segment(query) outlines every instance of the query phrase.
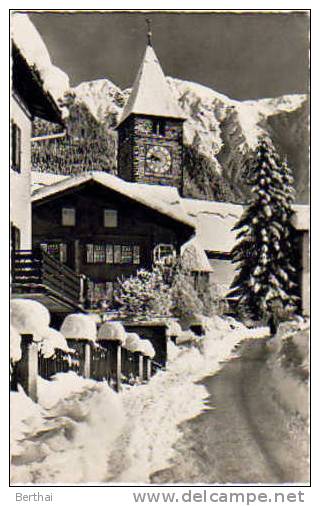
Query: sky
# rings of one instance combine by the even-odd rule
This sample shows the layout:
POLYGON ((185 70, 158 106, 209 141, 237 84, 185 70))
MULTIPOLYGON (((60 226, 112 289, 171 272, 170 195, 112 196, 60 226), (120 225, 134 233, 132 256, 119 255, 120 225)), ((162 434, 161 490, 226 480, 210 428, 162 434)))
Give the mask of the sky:
POLYGON ((123 89, 131 86, 142 58, 146 42, 146 16, 152 20, 153 45, 166 75, 200 83, 232 98, 241 100, 295 93, 306 93, 308 89, 309 16, 304 11, 285 13, 222 13, 202 11, 197 13, 159 12, 94 12, 60 13, 52 12, 29 13, 29 17, 40 33, 49 50, 52 62, 68 74, 72 87, 84 81, 107 78, 123 89))

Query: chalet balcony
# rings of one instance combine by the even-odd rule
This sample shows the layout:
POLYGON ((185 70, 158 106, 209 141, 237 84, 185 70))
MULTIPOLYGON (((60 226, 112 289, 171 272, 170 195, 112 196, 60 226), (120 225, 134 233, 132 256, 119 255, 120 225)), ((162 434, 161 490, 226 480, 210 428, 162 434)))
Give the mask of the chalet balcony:
POLYGON ((86 282, 85 277, 76 273, 71 269, 53 257, 42 250, 17 250, 12 253, 12 298, 30 298, 38 301, 44 304, 50 311, 58 313, 65 313, 76 310, 82 310, 85 296, 85 286, 86 282))

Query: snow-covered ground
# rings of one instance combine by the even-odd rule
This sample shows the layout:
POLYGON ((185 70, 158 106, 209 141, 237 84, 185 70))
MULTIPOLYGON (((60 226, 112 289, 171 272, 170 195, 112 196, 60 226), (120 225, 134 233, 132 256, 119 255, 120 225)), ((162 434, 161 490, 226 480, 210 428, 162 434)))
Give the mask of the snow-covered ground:
POLYGON ((155 375, 148 384, 126 388, 122 393, 116 394, 105 384, 79 378, 73 373, 57 375, 55 380, 50 382, 39 379, 39 405, 34 404, 22 391, 12 394, 11 411, 12 423, 11 432, 12 458, 11 477, 13 483, 99 483, 103 482, 134 483, 148 483, 151 474, 168 466, 174 445, 180 435, 179 424, 199 414, 206 409, 207 392, 204 386, 196 383, 203 377, 214 374, 221 368, 221 362, 231 359, 234 347, 241 339, 265 336, 268 330, 264 328, 249 330, 235 322, 215 318, 205 321, 206 333, 203 339, 186 347, 179 347, 169 342, 169 357, 167 369, 155 375))

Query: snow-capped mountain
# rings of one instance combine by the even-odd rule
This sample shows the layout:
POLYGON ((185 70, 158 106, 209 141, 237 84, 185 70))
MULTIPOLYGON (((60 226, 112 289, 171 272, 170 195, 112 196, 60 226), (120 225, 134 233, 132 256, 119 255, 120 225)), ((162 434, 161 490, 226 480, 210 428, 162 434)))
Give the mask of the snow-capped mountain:
MULTIPOLYGON (((186 144, 196 144, 202 154, 212 157, 216 157, 222 148, 223 142, 221 132, 221 123, 231 114, 236 113, 236 120, 239 124, 245 142, 250 147, 255 147, 259 135, 265 133, 265 123, 268 118, 284 112, 289 113, 299 109, 307 100, 306 95, 285 95, 280 97, 242 101, 234 100, 209 88, 196 83, 174 79, 169 77, 168 82, 176 98, 188 118, 185 124, 184 135, 186 144)), ((109 80, 105 79, 100 79, 94 81, 84 82, 72 89, 78 101, 85 103, 95 118, 101 122, 105 122, 110 114, 119 116, 130 92, 128 89, 123 91, 109 80)))
MULTIPOLYGON (((210 160, 215 171, 236 185, 239 175, 239 165, 244 154, 251 148, 255 147, 259 135, 266 134, 270 136, 282 153, 287 156, 295 174, 298 200, 306 202, 308 191, 308 162, 307 95, 286 95, 274 98, 240 101, 232 99, 207 87, 196 83, 175 79, 168 77, 168 82, 187 118, 184 127, 184 141, 186 145, 192 145, 200 153, 210 160)), ((94 81, 84 82, 71 90, 75 94, 77 102, 83 102, 98 121, 108 126, 116 124, 131 90, 122 90, 106 78, 94 81)))

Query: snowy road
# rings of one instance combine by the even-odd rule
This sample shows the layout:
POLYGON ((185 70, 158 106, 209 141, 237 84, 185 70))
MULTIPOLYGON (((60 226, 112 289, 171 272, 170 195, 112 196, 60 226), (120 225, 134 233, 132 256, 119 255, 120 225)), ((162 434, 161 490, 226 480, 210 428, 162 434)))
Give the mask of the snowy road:
POLYGON ((277 400, 276 396, 268 384, 268 371, 265 365, 266 356, 263 340, 251 340, 241 345, 241 358, 236 358, 227 363, 217 375, 205 379, 204 383, 210 394, 209 405, 212 409, 187 422, 182 425, 183 435, 176 445, 176 454, 171 468, 153 474, 152 483, 300 483, 308 481, 308 435, 304 422, 286 412, 277 400))

